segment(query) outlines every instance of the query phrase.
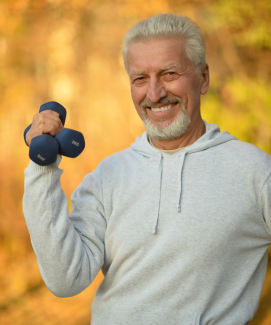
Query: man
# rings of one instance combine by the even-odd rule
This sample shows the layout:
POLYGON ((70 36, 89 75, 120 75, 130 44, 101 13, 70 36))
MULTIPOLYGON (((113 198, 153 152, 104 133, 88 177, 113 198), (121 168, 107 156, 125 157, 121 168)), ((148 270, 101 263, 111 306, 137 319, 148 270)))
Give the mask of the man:
MULTIPOLYGON (((159 14, 133 26, 124 37, 123 52, 125 65, 130 78, 132 98, 136 109, 144 123, 147 131, 129 148, 106 159, 90 174, 86 175, 82 183, 72 195, 73 211, 69 217, 67 199, 60 185, 60 157, 56 164, 42 168, 31 161, 25 173, 24 213, 43 279, 50 290, 57 296, 63 297, 77 295, 91 283, 101 268, 105 277, 97 292, 92 307, 92 325, 174 324, 195 325, 244 325, 249 323, 257 309, 265 277, 267 261, 267 251, 271 241, 271 215, 270 184, 271 162, 270 156, 254 146, 237 140, 227 132, 220 133, 219 127, 202 120, 200 113, 200 96, 208 93, 209 71, 206 63, 204 42, 199 28, 187 18, 172 14, 159 14)), ((26 138, 29 145, 33 137, 44 133, 57 134, 62 127, 60 120, 54 113, 48 111, 36 115, 26 138)))

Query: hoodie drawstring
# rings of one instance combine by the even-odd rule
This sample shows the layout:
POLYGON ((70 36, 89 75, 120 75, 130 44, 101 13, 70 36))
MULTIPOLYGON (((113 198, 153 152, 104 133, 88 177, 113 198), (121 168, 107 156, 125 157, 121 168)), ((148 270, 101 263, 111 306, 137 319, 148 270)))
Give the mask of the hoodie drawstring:
MULTIPOLYGON (((158 167, 158 171, 159 175, 158 179, 159 183, 157 185, 156 199, 155 203, 154 220, 154 224, 152 230, 152 234, 156 235, 157 233, 157 229, 158 225, 160 208, 161 196, 162 181, 163 171, 163 156, 161 153, 160 157, 160 161, 158 167)), ((177 203, 177 211, 181 213, 181 204, 182 184, 182 175, 185 157, 187 153, 184 150, 184 154, 180 156, 179 166, 178 173, 178 180, 177 203)))
POLYGON ((160 206, 161 196, 162 179, 163 169, 163 157, 161 153, 160 158, 160 160, 158 168, 159 176, 159 183, 157 187, 156 200, 155 205, 154 220, 154 224, 152 230, 152 234, 154 234, 154 236, 157 232, 158 223, 160 206))
POLYGON ((178 172, 178 180, 179 180, 178 184, 177 201, 177 210, 180 214, 181 210, 181 203, 182 185, 182 174, 184 163, 185 157, 187 153, 187 152, 184 151, 184 154, 180 156, 180 160, 178 172))

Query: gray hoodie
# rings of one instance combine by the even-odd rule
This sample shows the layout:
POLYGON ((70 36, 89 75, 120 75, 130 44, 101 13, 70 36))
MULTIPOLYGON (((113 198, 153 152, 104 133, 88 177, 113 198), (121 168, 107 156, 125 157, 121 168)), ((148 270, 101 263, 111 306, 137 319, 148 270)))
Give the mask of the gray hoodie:
POLYGON ((172 156, 161 152, 149 144, 146 133, 139 137, 132 146, 103 160, 96 170, 86 176, 72 196, 73 211, 69 217, 67 199, 61 188, 60 179, 62 172, 58 167, 60 159, 53 165, 42 167, 31 162, 25 172, 25 192, 23 200, 23 210, 42 277, 50 291, 60 297, 74 296, 84 290, 93 280, 101 268, 105 277, 96 294, 92 307, 92 325, 177 325, 244 325, 249 323, 257 309, 266 274, 268 248, 271 241, 271 157, 253 145, 239 141, 227 132, 220 133, 219 126, 205 123, 207 132, 192 145, 172 156))

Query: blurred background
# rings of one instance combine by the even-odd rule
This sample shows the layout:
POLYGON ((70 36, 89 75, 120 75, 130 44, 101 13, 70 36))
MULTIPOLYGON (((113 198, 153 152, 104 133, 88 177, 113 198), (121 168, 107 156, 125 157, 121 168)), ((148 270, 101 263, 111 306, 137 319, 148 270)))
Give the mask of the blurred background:
MULTIPOLYGON (((23 139, 23 131, 32 121, 33 115, 37 113, 41 104, 54 100, 67 108, 66 126, 80 131, 85 135, 86 149, 76 160, 63 158, 60 167, 65 170, 62 180, 62 186, 68 198, 81 182, 85 174, 91 172, 102 159, 129 146, 144 129, 131 101, 129 84, 120 53, 122 38, 131 24, 160 12, 169 12, 187 15, 201 26, 206 41, 208 62, 210 67, 211 81, 210 90, 202 99, 202 116, 208 122, 217 124, 241 140, 252 143, 271 155, 271 0, 198 0, 192 1, 176 0, 13 0, 0 0, 0 7, 0 293, 0 324, 33 325, 63 325, 89 325, 91 317, 90 306, 102 277, 100 273, 90 287, 76 297, 68 298, 58 298, 52 295, 42 281, 31 245, 22 210, 24 171, 29 162, 28 151, 23 139)), ((271 325, 271 263, 269 263, 266 280, 258 311, 251 325, 271 325)))

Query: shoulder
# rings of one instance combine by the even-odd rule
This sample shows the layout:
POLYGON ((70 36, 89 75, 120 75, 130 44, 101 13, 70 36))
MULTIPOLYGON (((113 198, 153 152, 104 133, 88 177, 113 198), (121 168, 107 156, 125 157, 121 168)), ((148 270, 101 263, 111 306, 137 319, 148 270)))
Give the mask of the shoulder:
POLYGON ((133 159, 137 156, 136 152, 129 147, 121 151, 115 153, 107 157, 101 161, 100 166, 102 168, 107 168, 110 166, 119 166, 123 164, 125 164, 132 159, 133 159))
POLYGON ((130 170, 134 167, 138 165, 138 160, 140 160, 140 156, 137 152, 130 148, 127 148, 119 152, 113 154, 107 157, 101 161, 94 172, 102 178, 104 176, 109 175, 113 176, 111 175, 117 175, 119 176, 124 173, 130 170))
POLYGON ((249 171, 256 170, 264 175, 270 174, 271 170, 271 156, 267 153, 256 146, 252 144, 238 140, 235 140, 227 142, 220 149, 224 151, 225 159, 230 159, 235 166, 239 165, 243 169, 249 172, 249 171))
POLYGON ((241 158, 247 158, 249 157, 252 161, 266 163, 270 163, 271 161, 271 156, 267 153, 256 146, 252 144, 242 141, 238 140, 234 140, 226 143, 225 144, 225 148, 226 148, 228 152, 236 155, 241 158))

